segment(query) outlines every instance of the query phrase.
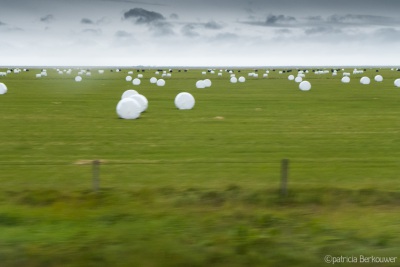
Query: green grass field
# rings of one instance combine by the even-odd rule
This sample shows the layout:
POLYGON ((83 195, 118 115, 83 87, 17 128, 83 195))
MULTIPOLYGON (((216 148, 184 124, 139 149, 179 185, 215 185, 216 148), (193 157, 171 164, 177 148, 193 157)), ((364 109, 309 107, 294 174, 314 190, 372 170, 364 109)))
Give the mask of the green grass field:
POLYGON ((400 218, 397 213, 400 202, 400 90, 392 84, 400 76, 400 72, 383 69, 379 72, 385 79, 380 84, 374 81, 375 69, 368 69, 364 74, 352 75, 350 84, 341 83, 341 71, 338 76, 307 74, 306 78, 313 86, 309 92, 301 92, 294 81, 289 81, 286 74, 271 71, 268 79, 261 78, 265 70, 260 69, 260 79, 247 77, 248 69, 236 74, 246 76, 246 83, 230 84, 228 72, 221 77, 211 74, 201 75, 202 69, 190 69, 187 73, 175 71, 162 88, 149 83, 155 70, 146 70, 140 87, 125 81, 128 68, 118 73, 107 70, 102 76, 95 70, 80 83, 74 81, 76 70, 70 75, 59 75, 54 69, 48 69, 48 77, 34 78, 38 70, 32 70, 0 77, 0 82, 7 84, 8 92, 0 97, 0 266, 311 266, 330 266, 323 261, 325 256, 355 256, 398 257, 397 263, 337 263, 341 266, 398 266, 400 262, 400 218), (123 92, 128 89, 135 89, 148 98, 150 108, 136 120, 118 119, 115 108, 123 92), (280 161, 285 158, 290 160, 288 196, 279 196, 280 176, 280 161), (196 104, 193 110, 182 111, 175 108, 174 99, 177 94, 185 91, 194 95, 196 104), (92 160, 100 160, 100 191, 92 191, 92 160), (210 89, 195 89, 196 80, 208 78, 214 83, 210 89), (359 80, 363 75, 371 78, 371 85, 360 85, 359 80))

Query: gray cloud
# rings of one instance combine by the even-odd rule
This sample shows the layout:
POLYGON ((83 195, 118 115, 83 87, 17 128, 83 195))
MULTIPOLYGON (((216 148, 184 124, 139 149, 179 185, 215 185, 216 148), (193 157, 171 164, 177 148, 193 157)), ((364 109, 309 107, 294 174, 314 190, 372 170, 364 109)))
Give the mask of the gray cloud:
POLYGON ((389 17, 382 16, 368 15, 348 14, 344 15, 340 15, 334 14, 336 15, 329 16, 326 20, 327 22, 335 24, 340 24, 361 25, 389 25, 398 24, 399 20, 389 17))
POLYGON ((41 17, 40 20, 42 22, 49 23, 53 21, 54 20, 54 16, 52 14, 48 14, 48 15, 41 17))
POLYGON ((122 31, 117 31, 115 34, 116 37, 123 38, 128 38, 134 36, 130 33, 125 31, 120 30, 122 31))
POLYGON ((400 30, 398 30, 394 28, 383 28, 376 30, 373 35, 374 39, 377 40, 384 42, 400 42, 400 30))
POLYGON ((223 27, 222 25, 217 23, 218 22, 212 21, 210 21, 206 23, 205 22, 204 27, 207 29, 222 29, 223 27))
POLYGON ((199 36, 200 35, 196 32, 195 31, 196 28, 194 24, 187 24, 182 27, 181 32, 183 35, 187 37, 191 37, 191 38, 199 36))
POLYGON ((2 26, 7 25, 7 24, 1 21, 0 22, 0 26, 2 26))
POLYGON ((159 37, 171 35, 172 35, 176 34, 174 33, 172 24, 171 24, 167 22, 160 21, 156 21, 150 24, 150 29, 154 34, 155 37, 159 37))
POLYGON ((293 32, 289 29, 283 28, 285 29, 279 29, 275 30, 275 33, 278 34, 290 34, 293 32))
POLYGON ((153 11, 149 11, 145 9, 141 8, 134 8, 124 13, 124 19, 132 19, 137 24, 148 24, 157 22, 166 20, 165 19, 165 17, 161 14, 153 11))
POLYGON ((246 24, 259 26, 276 27, 293 27, 298 26, 301 24, 300 23, 296 18, 292 16, 288 16, 281 14, 279 15, 268 15, 266 19, 264 21, 262 20, 255 20, 257 19, 253 17, 251 21, 242 21, 239 23, 246 24))
POLYGON ((148 2, 135 1, 127 0, 101 0, 99 1, 108 2, 116 2, 127 3, 131 3, 145 5, 162 6, 166 6, 165 4, 148 2))
POLYGON ((167 22, 165 17, 160 13, 152 11, 147 10, 142 8, 134 8, 124 13, 124 20, 132 20, 135 24, 140 25, 147 25, 150 31, 152 31, 155 37, 158 37, 170 35, 174 35, 173 26, 171 23, 167 22))
POLYGON ((176 13, 172 13, 169 17, 170 19, 174 19, 175 20, 179 19, 179 17, 176 13))
POLYGON ((238 35, 233 33, 227 32, 225 33, 221 33, 216 35, 213 39, 213 41, 225 41, 223 42, 230 41, 236 41, 239 37, 238 35))
POLYGON ((293 23, 297 21, 295 17, 290 16, 286 16, 281 14, 282 15, 268 15, 268 16, 265 22, 266 25, 277 25, 284 24, 293 23))
POLYGON ((101 35, 102 33, 103 32, 99 29, 85 29, 81 31, 84 33, 86 33, 94 35, 101 35))
POLYGON ((95 23, 91 20, 87 18, 82 18, 80 22, 82 24, 93 24, 95 23))
POLYGON ((342 33, 342 30, 333 28, 334 27, 324 26, 319 26, 315 27, 309 28, 304 31, 306 35, 321 34, 335 34, 342 33))

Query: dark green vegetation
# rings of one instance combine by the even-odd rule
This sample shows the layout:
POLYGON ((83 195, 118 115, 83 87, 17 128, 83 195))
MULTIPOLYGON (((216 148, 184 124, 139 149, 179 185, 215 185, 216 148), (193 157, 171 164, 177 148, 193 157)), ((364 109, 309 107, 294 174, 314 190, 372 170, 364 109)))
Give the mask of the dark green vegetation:
MULTIPOLYGON (((0 96, 0 266, 313 266, 325 266, 324 256, 385 256, 400 257, 400 219, 398 212, 400 201, 400 89, 392 85, 400 72, 381 70, 384 80, 381 84, 373 81, 376 71, 370 69, 362 75, 352 75, 351 84, 342 84, 339 76, 308 74, 306 79, 313 84, 310 92, 301 92, 295 82, 286 80, 288 75, 271 71, 269 79, 247 77, 247 70, 240 73, 247 78, 246 83, 230 84, 228 74, 201 76, 201 70, 191 70, 187 73, 174 72, 164 88, 149 84, 155 70, 147 70, 139 88, 125 81, 127 70, 100 75, 95 71, 78 84, 72 75, 60 75, 50 68, 48 77, 35 79, 36 70, 0 78, 8 87, 8 93, 0 96), (137 121, 117 119, 115 108, 122 93, 128 89, 135 89, 148 98, 150 107, 137 121), (284 158, 290 159, 289 195, 285 198, 279 197, 280 161, 284 158), (174 97, 183 90, 192 93, 196 100, 195 109, 180 112, 174 105, 174 97), (101 189, 96 193, 92 191, 92 160, 100 159, 101 189), (214 82, 210 89, 195 89, 195 81, 209 77, 214 82), (359 78, 365 75, 371 78, 371 85, 360 85, 359 78)), ((400 259, 394 264, 340 264, 340 266, 398 266, 400 259)))

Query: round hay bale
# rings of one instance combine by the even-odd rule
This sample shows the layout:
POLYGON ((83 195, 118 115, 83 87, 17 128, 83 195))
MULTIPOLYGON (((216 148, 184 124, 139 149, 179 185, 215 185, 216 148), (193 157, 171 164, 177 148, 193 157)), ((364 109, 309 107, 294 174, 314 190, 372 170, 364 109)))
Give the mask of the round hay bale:
POLYGON ((166 80, 160 79, 159 80, 158 79, 156 83, 158 87, 159 85, 160 87, 165 86, 166 82, 164 81, 166 80))
POLYGON ((118 104, 117 103, 116 111, 119 117, 123 119, 135 119, 139 118, 141 113, 140 111, 142 108, 140 104, 135 99, 131 98, 125 98, 121 100, 120 100, 118 104))
POLYGON ((131 95, 130 98, 134 99, 140 104, 141 108, 140 112, 143 112, 147 110, 148 106, 148 101, 146 97, 140 94, 133 94, 135 95, 131 95))
POLYGON ((300 83, 303 81, 303 78, 299 76, 298 76, 295 78, 295 82, 300 83))
POLYGON ((202 81, 204 82, 206 88, 207 88, 211 87, 212 83, 210 79, 206 79, 202 81))
POLYGON ((235 77, 231 77, 230 80, 231 83, 237 83, 238 79, 235 77))
POLYGON ((350 81, 350 77, 348 76, 344 76, 343 78, 342 76, 341 82, 344 83, 349 83, 350 81))
POLYGON ((205 84, 204 80, 200 80, 196 82, 196 88, 201 89, 202 89, 206 88, 206 84, 205 84))
POLYGON ((132 76, 126 76, 125 80, 128 82, 131 82, 132 80, 132 76))
POLYGON ((376 75, 374 78, 375 81, 378 82, 382 82, 383 80, 383 76, 379 75, 376 75))
POLYGON ((134 80, 133 78, 132 84, 136 86, 140 85, 141 84, 141 80, 137 78, 135 78, 134 80))
POLYGON ((299 89, 302 91, 309 91, 311 88, 311 83, 307 81, 302 81, 299 85, 299 89))
POLYGON ((293 81, 295 79, 294 75, 289 75, 288 78, 288 80, 293 81))
POLYGON ((181 110, 189 110, 193 108, 195 104, 195 100, 193 96, 189 93, 185 92, 180 92, 175 98, 174 102, 176 107, 181 110))
POLYGON ((370 84, 370 78, 365 76, 360 79, 360 83, 366 85, 370 84))
POLYGON ((130 89, 128 90, 127 90, 122 94, 121 99, 128 98, 132 96, 133 95, 139 94, 136 90, 130 89))
POLYGON ((81 82, 82 81, 82 77, 80 76, 76 76, 75 79, 76 82, 81 82))
POLYGON ((240 77, 239 77, 238 81, 242 83, 244 83, 246 80, 246 78, 242 76, 240 77))
POLYGON ((400 87, 400 79, 396 79, 394 82, 394 84, 396 87, 400 87))
POLYGON ((6 91, 8 90, 6 85, 4 83, 0 83, 0 95, 2 95, 8 92, 6 91))
POLYGON ((151 85, 152 84, 156 84, 157 82, 157 78, 156 77, 152 77, 150 80, 151 85))

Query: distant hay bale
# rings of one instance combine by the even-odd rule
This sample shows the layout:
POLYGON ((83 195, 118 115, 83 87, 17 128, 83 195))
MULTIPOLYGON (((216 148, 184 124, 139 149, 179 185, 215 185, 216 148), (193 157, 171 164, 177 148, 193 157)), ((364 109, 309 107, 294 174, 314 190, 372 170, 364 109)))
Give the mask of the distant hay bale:
POLYGON ((195 104, 195 100, 193 96, 189 93, 185 92, 180 92, 175 98, 174 102, 176 107, 181 110, 189 110, 193 108, 195 104))
POLYGON ((118 103, 116 109, 116 111, 119 117, 123 119, 136 119, 140 117, 142 107, 141 106, 135 99, 129 97, 127 98, 121 99, 118 103))
POLYGON ((3 83, 0 83, 0 95, 6 94, 8 89, 7 90, 7 86, 3 83))
POLYGON ((299 89, 302 91, 309 91, 311 88, 311 83, 307 81, 302 81, 299 85, 299 89))

